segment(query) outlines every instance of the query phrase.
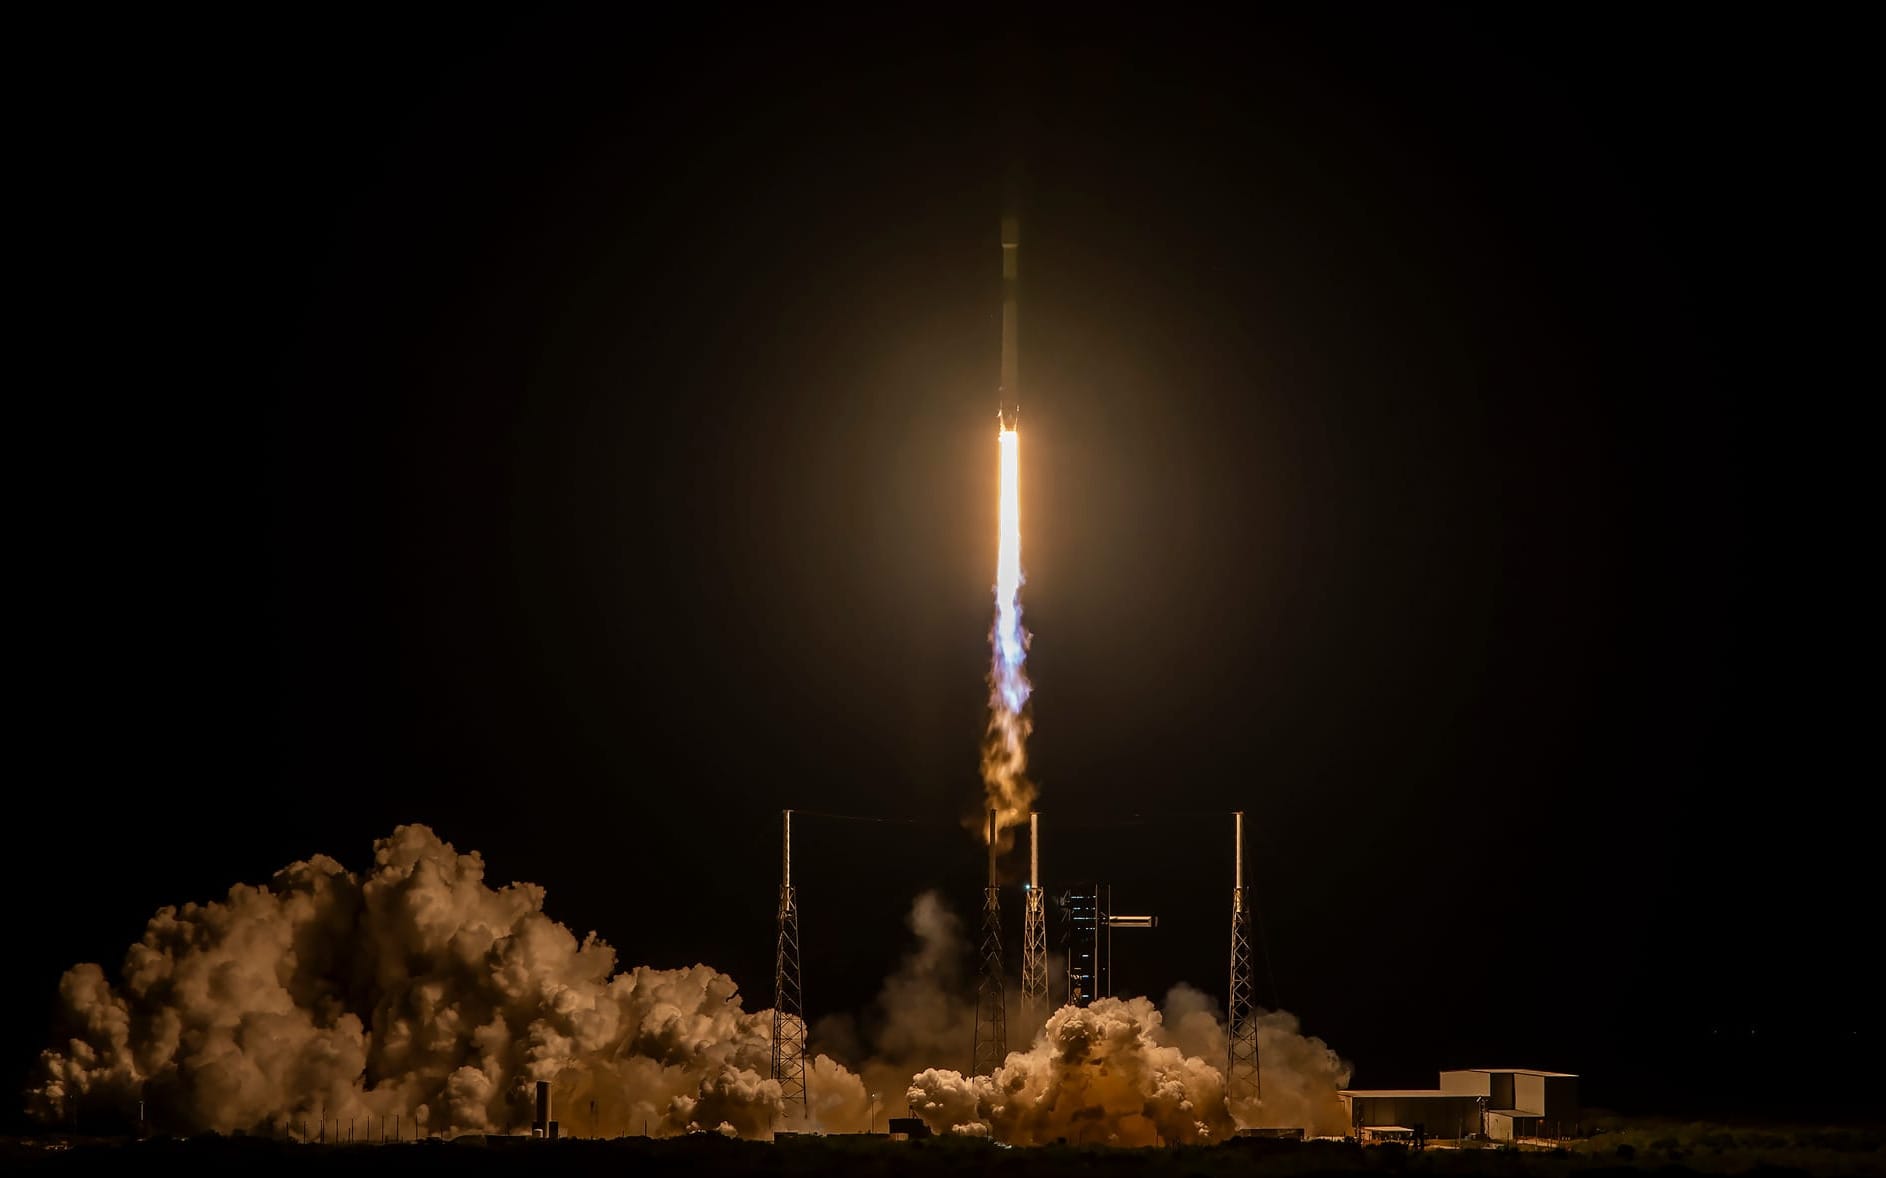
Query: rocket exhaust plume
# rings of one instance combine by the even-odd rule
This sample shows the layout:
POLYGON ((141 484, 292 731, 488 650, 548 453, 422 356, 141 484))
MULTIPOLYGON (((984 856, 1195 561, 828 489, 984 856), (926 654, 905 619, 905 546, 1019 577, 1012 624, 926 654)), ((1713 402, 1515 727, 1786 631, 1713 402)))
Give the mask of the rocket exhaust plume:
POLYGON ((1024 822, 1036 793, 1026 774, 1026 740, 1033 726, 1028 704, 1031 687, 1024 667, 1029 636, 1022 626, 1019 596, 1022 583, 1019 482, 1019 389, 1017 343, 1017 291, 1019 235, 1016 218, 1003 218, 1003 259, 1004 293, 1001 380, 998 410, 999 493, 997 574, 995 588, 996 613, 992 636, 990 715, 982 757, 986 809, 997 811, 997 832, 1024 822))

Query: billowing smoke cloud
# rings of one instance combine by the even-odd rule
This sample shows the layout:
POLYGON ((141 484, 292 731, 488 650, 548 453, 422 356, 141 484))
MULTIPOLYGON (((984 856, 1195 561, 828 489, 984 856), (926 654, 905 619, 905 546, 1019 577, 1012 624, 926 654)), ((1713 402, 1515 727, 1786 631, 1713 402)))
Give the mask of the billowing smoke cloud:
MULTIPOLYGON (((477 853, 460 854, 426 827, 410 824, 376 843, 373 870, 359 877, 324 855, 291 865, 264 887, 238 885, 223 901, 162 908, 127 955, 116 987, 97 964, 76 965, 61 980, 64 1046, 44 1053, 28 1107, 45 1120, 61 1120, 78 1104, 123 1110, 142 1096, 165 1125, 190 1129, 298 1132, 321 1119, 354 1118, 366 1126, 398 1114, 410 1132, 517 1131, 529 1123, 535 1080, 552 1080, 557 1117, 570 1134, 677 1133, 699 1128, 759 1138, 784 1118, 779 1086, 770 1075, 770 1012, 744 1012, 733 980, 709 967, 616 970, 615 952, 592 934, 581 940, 542 912, 543 888, 519 883, 491 889, 477 853)), ((821 1056, 809 1064, 817 1114, 849 1119, 867 1104, 862 1080, 821 1056)))
MULTIPOLYGON (((935 1132, 990 1136, 1009 1144, 1088 1143, 1143 1145, 1210 1142, 1227 1138, 1237 1127, 1226 1106, 1224 1082, 1225 1029, 1205 995, 1182 985, 1170 993, 1164 1017, 1147 998, 1099 999, 1086 1008, 1067 1006, 1053 1014, 1029 1050, 1013 1052, 993 1076, 966 1077, 957 1071, 930 1069, 915 1075, 906 1096, 911 1107, 935 1132)), ((1255 1120, 1268 1126, 1300 1126, 1310 1133, 1341 1132, 1343 1121, 1337 1092, 1348 1080, 1349 1068, 1319 1040, 1302 1037, 1293 1016, 1275 1011, 1259 1020, 1264 1100, 1255 1120)))
MULTIPOLYGON (((44 1053, 28 1106, 44 1120, 64 1120, 73 1106, 123 1112, 141 1098, 168 1129, 301 1133, 337 1118, 371 1128, 398 1115, 406 1133, 515 1132, 530 1123, 534 1081, 551 1081, 556 1115, 568 1135, 672 1134, 700 1130, 751 1137, 802 1124, 769 1077, 771 1011, 745 1012, 732 979, 708 967, 616 970, 615 951, 592 935, 581 940, 542 912, 544 890, 529 884, 488 887, 479 855, 459 853, 423 826, 404 826, 376 844, 373 869, 359 877, 324 855, 285 868, 266 887, 235 886, 224 901, 161 909, 128 954, 116 986, 98 965, 76 965, 61 981, 64 1045, 44 1053)), ((923 894, 908 918, 918 942, 861 1021, 828 1018, 815 1029, 814 1042, 860 1065, 856 1073, 823 1053, 807 1062, 812 1127, 847 1133, 879 1121, 908 1107, 938 1130, 989 1134, 1017 1144, 1065 1139, 1126 1144, 1218 1140, 1232 1129, 1223 1091, 1224 1026, 1210 998, 1182 985, 1168 995, 1163 1016, 1143 997, 1060 1010, 991 1080, 936 1068, 967 1057, 973 1024, 961 923, 933 892, 923 894)), ((1264 1101, 1248 1122, 1341 1132, 1340 1089, 1349 1070, 1321 1041, 1301 1036, 1290 1014, 1260 1016, 1264 1101)))
MULTIPOLYGON (((843 1015, 820 1021, 813 1039, 861 1073, 870 1091, 880 1093, 879 1117, 909 1110, 940 1132, 991 1134, 1008 1143, 1025 1144, 1067 1140, 1127 1144, 1218 1139, 1237 1125, 1298 1126, 1313 1134, 1343 1132, 1344 1122, 1337 1091, 1349 1082, 1350 1068, 1320 1040, 1301 1035, 1295 1017, 1279 1010, 1258 1016, 1264 1099, 1259 1108, 1225 1110, 1223 1072, 1227 1043, 1223 1017, 1210 997, 1183 983, 1169 991, 1161 1011, 1142 998, 1061 1009, 1041 1028, 1023 1027, 1011 1009, 1011 1035, 1034 1036, 1028 1050, 1012 1052, 996 1080, 968 1078, 938 1065, 967 1059, 976 1011, 962 970, 967 950, 961 920, 931 891, 913 903, 907 922, 918 941, 860 1021, 843 1015)), ((856 1113, 860 1129, 868 1112, 856 1113)))
POLYGON ((1225 1108, 1222 1071, 1159 1040, 1160 1015, 1148 998, 1104 999, 1085 1007, 1064 1007, 1051 1017, 1029 1051, 1013 1053, 992 1076, 966 1077, 955 1071, 931 1069, 914 1076, 908 1095, 911 1108, 936 1132, 985 1135, 1013 1144, 1089 1142, 1129 1145, 1213 1141, 1229 1136, 1234 1128, 1225 1108))
MULTIPOLYGON (((1308 1136, 1342 1134, 1348 1129, 1338 1092, 1349 1084, 1353 1069, 1319 1038, 1302 1035, 1298 1018, 1287 1011, 1262 1011, 1257 1015, 1261 1100, 1254 1108, 1231 1110, 1241 1125, 1303 1128, 1308 1136)), ((1223 1064, 1227 1056, 1227 1029, 1216 1000, 1183 982, 1170 990, 1163 1005, 1162 1038, 1188 1055, 1223 1064)))

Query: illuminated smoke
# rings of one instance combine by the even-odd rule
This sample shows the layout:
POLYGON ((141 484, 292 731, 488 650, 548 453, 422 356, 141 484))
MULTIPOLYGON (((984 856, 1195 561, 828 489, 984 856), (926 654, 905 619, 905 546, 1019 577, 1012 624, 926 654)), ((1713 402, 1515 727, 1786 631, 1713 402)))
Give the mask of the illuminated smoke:
MULTIPOLYGON (((354 1119, 363 1134, 398 1114, 404 1133, 519 1132, 530 1122, 533 1081, 551 1080, 556 1115, 568 1136, 667 1135, 696 1130, 765 1138, 776 1125, 793 1124, 769 1075, 771 1011, 745 1012, 733 980, 708 967, 616 969, 615 951, 592 935, 581 940, 542 912, 544 890, 531 884, 488 887, 479 855, 460 854, 423 826, 404 826, 376 844, 373 868, 358 876, 324 855, 285 868, 267 886, 235 886, 224 900, 159 910, 113 984, 98 965, 74 966, 60 982, 64 1040, 43 1055, 28 1101, 41 1120, 65 1123, 73 1108, 123 1116, 144 1098, 154 1121, 169 1131, 313 1132, 320 1120, 354 1119)), ((1184 985, 1173 989, 1160 1013, 1143 997, 1057 1011, 1028 1050, 1012 1053, 993 1081, 934 1068, 967 1055, 975 1009, 966 996, 962 924, 932 892, 921 895, 908 917, 917 942, 857 1030, 846 1020, 824 1019, 815 1031, 821 1046, 862 1063, 857 1073, 822 1053, 807 1061, 812 1128, 858 1132, 872 1119, 870 1092, 878 1092, 877 1125, 908 1105, 940 1131, 991 1133, 1008 1142, 1103 1141, 1126 1144, 1217 1139, 1228 1130, 1223 1098, 1224 1027, 1210 999, 1184 985)), ((1282 1011, 1260 1015, 1264 1102, 1258 1123, 1339 1133, 1347 1065, 1282 1011)))
MULTIPOLYGON (((1147 998, 1099 999, 1086 1008, 1068 1006, 1054 1013, 1028 1050, 1013 1052, 992 1076, 966 1077, 956 1071, 933 1069, 914 1075, 907 1096, 911 1109, 936 1132, 993 1137, 1008 1144, 1097 1143, 1130 1146, 1221 1141, 1236 1128, 1226 1109, 1224 1085, 1225 1031, 1208 998, 1182 985, 1169 994, 1164 1017, 1147 998)), ((1274 1011, 1259 1022, 1265 1096, 1261 1119, 1266 1126, 1300 1126, 1311 1134, 1342 1131, 1343 1119, 1336 1093, 1348 1080, 1349 1068, 1319 1040, 1299 1035, 1294 1017, 1274 1011)))
POLYGON ((936 1132, 987 1135, 1011 1144, 1079 1143, 1142 1144, 1212 1141, 1229 1136, 1233 1127, 1225 1110, 1223 1076, 1217 1068, 1159 1040, 1160 1015, 1149 1000, 1103 998, 1084 1008, 1069 1006, 1054 1013, 1028 1052, 1014 1052, 992 1076, 963 1077, 959 1072, 933 1069, 913 1076, 908 1097, 912 1109, 936 1132))
MULTIPOLYGON (((549 1080, 563 1132, 573 1135, 672 1134, 698 1129, 762 1138, 784 1114, 778 1083, 770 1078, 770 1011, 745 1012, 732 979, 708 967, 616 970, 615 952, 592 934, 581 940, 542 912, 544 889, 529 883, 490 888, 477 853, 460 854, 424 826, 408 825, 376 843, 373 870, 359 877, 324 855, 291 865, 265 886, 238 885, 221 901, 161 909, 126 955, 119 985, 95 964, 76 965, 60 982, 64 1043, 43 1053, 27 1100, 44 1121, 65 1121, 75 1106, 121 1113, 144 1098, 155 1121, 175 1130, 301 1132, 321 1119, 352 1118, 363 1128, 398 1114, 407 1133, 517 1132, 530 1123, 534 1081, 549 1080)), ((867 1105, 862 1080, 822 1056, 810 1061, 815 1113, 848 1120, 867 1105)))
POLYGON ((1021 623, 1020 592, 1022 581, 1019 493, 1019 438, 1016 429, 1005 427, 999 431, 1000 476, 998 561, 995 590, 996 614, 992 635, 990 715, 981 764, 987 807, 998 811, 998 827, 1004 830, 1024 822, 1035 797, 1034 785, 1026 777, 1026 740, 1033 726, 1028 706, 1031 687, 1024 668, 1029 637, 1021 623))
MULTIPOLYGON (((1348 1085, 1353 1071, 1322 1039, 1302 1034, 1298 1018, 1286 1010, 1260 1011, 1257 1017, 1262 1096, 1244 1123, 1273 1127, 1300 1127, 1309 1135, 1341 1135, 1349 1128, 1337 1093, 1348 1085)), ((1226 1059, 1228 1042, 1225 1024, 1216 1000, 1183 982, 1169 991, 1163 1004, 1163 1039, 1189 1055, 1220 1063, 1226 1059)))
MULTIPOLYGON (((883 985, 873 1005, 860 1016, 834 1015, 818 1021, 812 1036, 821 1047, 857 1069, 870 1092, 879 1093, 878 1122, 881 1129, 885 1117, 906 1115, 906 1093, 914 1072, 968 1056, 976 1015, 973 992, 964 984, 963 963, 967 948, 960 919, 933 890, 916 897, 906 921, 918 942, 883 985)), ((867 1127, 869 1107, 857 1111, 855 1129, 867 1127)))

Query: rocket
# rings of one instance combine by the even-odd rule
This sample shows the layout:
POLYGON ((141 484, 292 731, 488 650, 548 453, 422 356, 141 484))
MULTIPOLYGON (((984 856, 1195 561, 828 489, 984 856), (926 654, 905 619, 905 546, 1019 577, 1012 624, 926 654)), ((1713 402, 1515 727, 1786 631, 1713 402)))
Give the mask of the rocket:
POLYGON ((1001 430, 1015 430, 1019 416, 1019 386, 1017 341, 1019 218, 1012 214, 1003 216, 1001 224, 1002 240, 1003 294, 1001 365, 998 392, 998 417, 1001 430))

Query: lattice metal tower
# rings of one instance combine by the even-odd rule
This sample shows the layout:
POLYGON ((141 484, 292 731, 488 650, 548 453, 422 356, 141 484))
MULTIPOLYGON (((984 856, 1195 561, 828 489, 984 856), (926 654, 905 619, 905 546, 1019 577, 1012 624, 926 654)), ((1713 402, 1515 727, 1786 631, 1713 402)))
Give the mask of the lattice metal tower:
POLYGON ((1021 1013, 1027 1028, 1031 1030, 1043 1023, 1048 1016, 1045 900, 1039 882, 1038 814, 1031 812, 1029 818, 1030 872, 1025 894, 1023 950, 1021 977, 1021 1013))
POLYGON ((1258 1039, 1250 940, 1250 914, 1247 908, 1243 875, 1244 843, 1243 826, 1244 812, 1235 812, 1235 866, 1230 949, 1230 972, 1228 1014, 1228 1051, 1226 1075, 1226 1101, 1234 1116, 1262 1097, 1259 1075, 1258 1039))
POLYGON ((778 907, 778 931, 772 1036, 771 1077, 779 1082, 788 1115, 807 1116, 809 1104, 805 1074, 806 1035, 801 978, 799 914, 791 878, 791 810, 783 811, 782 844, 782 878, 778 907))
POLYGON ((1006 1060, 1006 1017, 1001 923, 996 872, 997 811, 990 809, 988 819, 989 871, 982 916, 977 1018, 974 1031, 972 1075, 993 1074, 1006 1060))

